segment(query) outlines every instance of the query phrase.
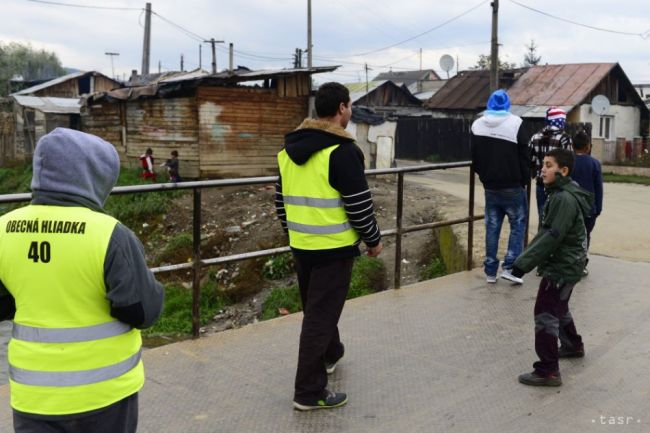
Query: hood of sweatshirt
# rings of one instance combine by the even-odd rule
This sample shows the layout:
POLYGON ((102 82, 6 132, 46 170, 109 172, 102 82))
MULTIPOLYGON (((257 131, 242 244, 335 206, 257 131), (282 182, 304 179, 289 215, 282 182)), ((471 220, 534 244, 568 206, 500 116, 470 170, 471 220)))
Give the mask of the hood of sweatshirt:
POLYGON ((574 196, 580 207, 583 217, 587 217, 590 216, 594 199, 594 194, 584 189, 569 177, 563 177, 560 173, 556 173, 556 179, 554 183, 546 188, 550 191, 557 190, 562 190, 567 192, 574 196))
POLYGON ((332 146, 355 141, 353 136, 341 126, 326 121, 306 118, 298 128, 285 136, 285 149, 288 155, 293 162, 299 165, 305 164, 313 154, 319 151, 332 146))
POLYGON ((95 209, 102 209, 119 176, 120 166, 119 156, 113 145, 96 136, 65 128, 57 128, 38 141, 33 158, 33 174, 31 184, 31 188, 35 195, 64 196, 70 201, 85 205, 95 209))

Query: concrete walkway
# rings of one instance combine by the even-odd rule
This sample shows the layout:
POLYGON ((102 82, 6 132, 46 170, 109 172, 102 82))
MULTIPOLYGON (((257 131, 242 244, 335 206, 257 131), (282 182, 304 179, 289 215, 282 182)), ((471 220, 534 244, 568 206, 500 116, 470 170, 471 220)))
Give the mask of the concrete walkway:
MULTIPOLYGON (((619 183, 605 183, 604 188, 603 211, 597 222, 592 235, 591 253, 633 261, 650 262, 650 232, 647 228, 650 211, 650 186, 619 183)), ((458 199, 449 201, 448 205, 440 210, 449 217, 467 217, 469 191, 468 184, 469 168, 458 168, 407 175, 406 181, 426 185, 458 199)), ((475 213, 484 213, 484 190, 476 175, 475 213)), ((537 228, 538 222, 535 193, 534 189, 531 195, 530 234, 531 239, 537 228)), ((475 247, 482 251, 484 240, 484 222, 476 224, 475 247)), ((509 232, 507 224, 503 224, 502 239, 506 239, 505 235, 509 232)), ((413 161, 401 161, 400 165, 414 165, 413 161)), ((480 264, 484 258, 479 257, 474 264, 480 264)), ((459 225, 457 229, 464 229, 459 225)), ((502 247, 506 244, 501 242, 502 247)))
MULTIPOLYGON (((650 349, 647 338, 650 333, 650 264, 593 256, 590 275, 578 285, 571 303, 576 323, 586 342, 586 358, 561 362, 564 386, 553 389, 536 389, 517 384, 516 375, 529 371, 534 360, 532 312, 538 278, 528 275, 524 286, 513 286, 502 280, 492 286, 485 283, 480 269, 459 273, 394 291, 389 291, 349 301, 341 319, 341 333, 349 351, 330 381, 331 388, 349 393, 349 405, 342 409, 302 414, 291 409, 291 402, 301 316, 297 314, 190 341, 145 351, 144 358, 149 379, 141 395, 140 433, 235 433, 401 432, 406 433, 459 432, 511 433, 640 432, 650 432, 650 376, 647 372, 650 349)), ((0 432, 12 431, 7 386, 0 388, 0 432)))

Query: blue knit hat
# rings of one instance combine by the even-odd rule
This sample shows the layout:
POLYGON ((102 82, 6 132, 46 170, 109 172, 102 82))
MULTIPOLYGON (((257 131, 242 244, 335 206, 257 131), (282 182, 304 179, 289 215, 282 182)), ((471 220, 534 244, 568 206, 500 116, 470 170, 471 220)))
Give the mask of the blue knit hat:
POLYGON ((505 90, 500 89, 493 92, 490 96, 487 103, 487 112, 490 114, 504 114, 508 112, 510 108, 510 98, 505 90))

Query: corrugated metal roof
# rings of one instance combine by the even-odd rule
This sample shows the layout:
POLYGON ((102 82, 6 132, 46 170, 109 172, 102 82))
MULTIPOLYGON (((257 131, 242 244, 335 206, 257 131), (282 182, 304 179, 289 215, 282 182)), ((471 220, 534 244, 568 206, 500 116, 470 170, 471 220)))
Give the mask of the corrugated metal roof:
POLYGON ((144 86, 130 86, 126 88, 116 89, 106 92, 101 92, 91 95, 87 99, 88 103, 106 97, 120 100, 135 99, 144 96, 154 96, 167 89, 195 87, 200 84, 215 85, 235 85, 251 81, 257 81, 306 73, 311 74, 335 71, 340 66, 321 66, 309 68, 289 69, 259 70, 253 71, 247 68, 241 67, 232 71, 223 71, 217 74, 211 74, 205 75, 200 72, 193 71, 179 76, 169 76, 154 83, 144 86))
POLYGON ((80 114, 81 99, 73 98, 43 97, 20 95, 14 95, 12 97, 19 104, 24 107, 32 108, 46 113, 69 114, 80 114))
POLYGON ((384 81, 388 80, 392 81, 396 83, 405 83, 410 84, 415 81, 421 81, 425 76, 429 74, 433 74, 437 79, 441 79, 433 69, 423 69, 425 70, 405 71, 392 71, 381 73, 374 78, 373 81, 384 81))
POLYGON ((447 81, 447 83, 432 96, 429 100, 425 102, 424 106, 429 109, 456 110, 479 110, 485 107, 489 92, 490 84, 489 71, 485 70, 470 70, 461 72, 447 81))
POLYGON ((516 81, 508 91, 513 105, 549 106, 566 106, 571 108, 582 103, 593 90, 617 65, 616 63, 588 63, 584 64, 569 64, 555 65, 533 66, 516 81))
POLYGON ((79 71, 56 78, 38 85, 27 88, 13 94, 14 95, 28 95, 44 89, 64 82, 69 80, 78 78, 86 74, 88 72, 79 71))
POLYGON ((39 91, 65 82, 69 80, 76 79, 84 76, 90 74, 94 76, 102 76, 108 79, 111 79, 98 72, 94 71, 79 71, 69 74, 65 75, 43 83, 38 85, 27 88, 13 94, 14 95, 29 95, 35 93, 39 91))

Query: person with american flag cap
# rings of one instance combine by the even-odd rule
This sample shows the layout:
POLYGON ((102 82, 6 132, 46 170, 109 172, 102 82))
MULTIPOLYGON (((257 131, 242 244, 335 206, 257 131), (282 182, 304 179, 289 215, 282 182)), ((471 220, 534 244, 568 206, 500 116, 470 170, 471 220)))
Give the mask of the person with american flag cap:
POLYGON ((545 121, 545 127, 531 137, 528 146, 531 162, 532 171, 531 175, 536 181, 536 200, 537 204, 539 221, 543 220, 542 219, 543 210, 546 199, 541 173, 544 157, 547 152, 555 148, 560 148, 569 150, 573 150, 571 137, 565 131, 567 113, 560 107, 552 106, 546 110, 545 121))

